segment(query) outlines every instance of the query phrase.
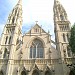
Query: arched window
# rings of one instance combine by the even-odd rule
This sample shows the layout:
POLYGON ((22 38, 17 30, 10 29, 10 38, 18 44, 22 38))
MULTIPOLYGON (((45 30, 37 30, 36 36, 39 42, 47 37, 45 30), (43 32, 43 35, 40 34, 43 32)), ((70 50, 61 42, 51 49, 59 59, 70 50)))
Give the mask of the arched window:
POLYGON ((64 19, 63 15, 60 15, 61 22, 63 19, 64 21, 64 19))
POLYGON ((38 71, 36 70, 34 70, 32 74, 33 75, 39 75, 38 71))
POLYGON ((4 56, 2 57, 6 58, 7 56, 7 48, 5 48, 4 52, 4 56))
POLYGON ((17 8, 15 11, 15 16, 17 13, 17 8))
POLYGON ((26 75, 26 73, 27 72, 23 71, 22 70, 21 75, 26 75))
POLYGON ((67 51, 68 57, 71 57, 71 51, 69 46, 67 46, 67 51))
POLYGON ((0 75, 4 75, 2 70, 1 72, 0 70, 0 75))
POLYGON ((16 46, 19 42, 19 39, 17 37, 16 46))
POLYGON ((12 43, 11 42, 11 37, 10 35, 9 42, 8 44, 12 43))
POLYGON ((45 75, 51 75, 51 74, 48 70, 47 72, 46 70, 45 75))
POLYGON ((67 32, 67 39, 69 42, 69 34, 67 32))
POLYGON ((43 43, 38 39, 34 39, 30 47, 30 58, 43 58, 44 50, 43 43))
POLYGON ((63 35, 63 41, 66 42, 66 38, 64 32, 63 35))
POLYGON ((9 36, 6 36, 5 45, 7 43, 8 37, 9 36))
POLYGON ((15 19, 13 16, 12 21, 13 24, 15 20, 15 19))

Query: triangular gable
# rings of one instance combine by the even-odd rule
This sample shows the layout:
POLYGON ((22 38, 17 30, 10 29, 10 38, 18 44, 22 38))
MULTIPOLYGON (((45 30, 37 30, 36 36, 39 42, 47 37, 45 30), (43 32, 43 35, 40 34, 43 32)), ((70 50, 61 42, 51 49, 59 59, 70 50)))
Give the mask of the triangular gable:
POLYGON ((39 70, 38 66, 35 64, 34 64, 33 68, 35 71, 35 69, 39 70))
POLYGON ((30 70, 33 72, 35 70, 39 71, 39 69, 37 65, 36 64, 32 65, 32 66, 30 70))
POLYGON ((51 69, 49 65, 48 64, 44 67, 44 71, 50 70, 51 69))
POLYGON ((46 30, 42 29, 42 27, 37 24, 29 30, 26 34, 33 34, 37 33, 35 34, 39 33, 37 34, 44 33, 48 33, 44 31, 46 30))

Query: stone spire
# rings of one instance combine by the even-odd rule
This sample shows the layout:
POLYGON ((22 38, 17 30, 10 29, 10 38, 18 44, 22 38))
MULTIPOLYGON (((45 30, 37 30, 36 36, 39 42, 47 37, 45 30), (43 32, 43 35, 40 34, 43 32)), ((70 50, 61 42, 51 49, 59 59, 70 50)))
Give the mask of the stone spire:
POLYGON ((22 5, 22 0, 19 0, 18 3, 20 5, 22 5))
POLYGON ((63 58, 67 57, 68 53, 67 53, 67 48, 69 43, 68 43, 69 42, 68 39, 69 39, 69 36, 68 35, 70 35, 70 21, 68 20, 67 14, 65 9, 62 4, 58 0, 54 0, 54 7, 53 7, 53 11, 54 11, 54 18, 53 19, 54 19, 54 32, 55 32, 56 50, 58 50, 59 53, 58 53, 59 57, 61 57, 62 60, 65 60, 63 58), (65 50, 65 52, 63 50, 65 50), (66 52, 66 53, 65 52, 66 52), (66 56, 65 56, 66 55, 66 56))
POLYGON ((8 24, 12 25, 13 24, 22 25, 22 0, 19 0, 15 7, 14 7, 12 11, 9 15, 7 23, 8 24))
POLYGON ((56 19, 57 20, 61 20, 61 19, 65 21, 68 20, 66 11, 65 10, 61 3, 57 0, 54 0, 54 6, 53 10, 54 12, 54 16, 56 19))
POLYGON ((54 4, 60 3, 59 0, 54 0, 54 4))

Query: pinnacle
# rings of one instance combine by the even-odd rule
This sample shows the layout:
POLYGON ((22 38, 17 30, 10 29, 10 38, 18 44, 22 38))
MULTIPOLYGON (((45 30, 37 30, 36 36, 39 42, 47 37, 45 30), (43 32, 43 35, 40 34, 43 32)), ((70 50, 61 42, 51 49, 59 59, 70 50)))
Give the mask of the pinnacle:
POLYGON ((60 4, 59 0, 54 0, 54 4, 60 4))
POLYGON ((56 1, 60 1, 58 0, 53 0, 56 1))
POLYGON ((19 0, 18 3, 20 5, 22 5, 22 0, 19 0))

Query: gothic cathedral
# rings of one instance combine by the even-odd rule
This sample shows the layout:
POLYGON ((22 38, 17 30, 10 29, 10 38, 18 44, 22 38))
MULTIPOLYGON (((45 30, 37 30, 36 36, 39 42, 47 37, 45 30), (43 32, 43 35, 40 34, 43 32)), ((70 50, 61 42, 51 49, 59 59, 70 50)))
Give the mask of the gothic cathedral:
POLYGON ((68 42, 70 34, 70 30, 71 26, 70 25, 70 21, 68 19, 67 14, 64 8, 58 0, 54 0, 54 5, 53 9, 54 13, 54 19, 53 17, 54 23, 54 27, 55 39, 55 43, 52 39, 51 41, 51 36, 49 32, 48 33, 44 30, 36 23, 34 27, 29 30, 26 34, 22 35, 22 0, 19 0, 17 4, 13 9, 11 13, 9 15, 6 25, 4 27, 3 33, 2 33, 0 41, 0 75, 69 75, 70 71, 70 68, 66 66, 68 65, 66 64, 71 64, 72 62, 72 53, 68 45, 70 44, 68 42), (52 43, 56 45, 56 47, 52 46, 52 43))

